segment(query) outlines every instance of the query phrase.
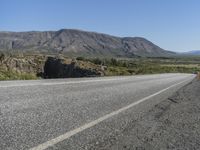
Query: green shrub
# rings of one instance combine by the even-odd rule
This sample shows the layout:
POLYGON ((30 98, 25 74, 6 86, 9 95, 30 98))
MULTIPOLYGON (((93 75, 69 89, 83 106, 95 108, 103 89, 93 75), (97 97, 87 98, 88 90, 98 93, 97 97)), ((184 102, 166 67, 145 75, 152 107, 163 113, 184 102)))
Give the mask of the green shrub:
POLYGON ((77 57, 76 60, 84 61, 86 59, 83 57, 77 57))

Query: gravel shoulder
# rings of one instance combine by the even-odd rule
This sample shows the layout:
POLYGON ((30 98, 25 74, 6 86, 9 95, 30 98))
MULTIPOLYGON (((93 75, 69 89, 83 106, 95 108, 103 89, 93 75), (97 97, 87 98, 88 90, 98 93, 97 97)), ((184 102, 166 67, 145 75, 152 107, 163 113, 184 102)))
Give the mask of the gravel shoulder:
POLYGON ((133 122, 131 122, 121 131, 120 136, 116 137, 114 141, 108 141, 103 144, 96 145, 97 149, 134 149, 138 150, 173 149, 182 149, 180 150, 188 149, 193 150, 200 149, 200 81, 196 79, 194 80, 182 88, 178 91, 172 96, 156 105, 146 113, 142 116, 133 122))

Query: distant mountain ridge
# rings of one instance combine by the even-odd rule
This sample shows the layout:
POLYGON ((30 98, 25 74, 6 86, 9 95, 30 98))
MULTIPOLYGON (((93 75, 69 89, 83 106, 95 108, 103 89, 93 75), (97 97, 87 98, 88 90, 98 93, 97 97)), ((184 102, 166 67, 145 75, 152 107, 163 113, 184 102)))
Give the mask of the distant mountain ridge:
POLYGON ((196 55, 200 55, 200 50, 191 50, 193 51, 186 52, 183 54, 196 55))
POLYGON ((112 57, 130 57, 139 56, 158 57, 162 57, 169 56, 175 54, 174 52, 164 50, 151 42, 144 38, 138 37, 118 37, 100 33, 83 31, 79 30, 69 29, 62 29, 58 31, 47 31, 41 32, 37 31, 23 32, 0 32, 0 51, 21 51, 25 52, 30 51, 34 51, 48 53, 61 53, 78 56, 88 56, 95 57, 99 56, 112 57))

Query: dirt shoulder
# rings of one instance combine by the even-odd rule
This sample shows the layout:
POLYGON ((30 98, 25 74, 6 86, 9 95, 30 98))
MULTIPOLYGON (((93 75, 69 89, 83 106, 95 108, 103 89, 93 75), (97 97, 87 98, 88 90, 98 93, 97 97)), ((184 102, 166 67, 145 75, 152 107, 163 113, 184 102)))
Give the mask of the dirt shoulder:
POLYGON ((121 136, 116 138, 118 139, 109 146, 107 145, 100 148, 105 149, 133 149, 140 150, 171 149, 178 149, 182 150, 186 149, 195 150, 200 149, 200 81, 195 79, 190 83, 182 88, 178 91, 171 97, 164 101, 156 105, 143 116, 133 123, 127 125, 123 132, 122 130, 121 136))

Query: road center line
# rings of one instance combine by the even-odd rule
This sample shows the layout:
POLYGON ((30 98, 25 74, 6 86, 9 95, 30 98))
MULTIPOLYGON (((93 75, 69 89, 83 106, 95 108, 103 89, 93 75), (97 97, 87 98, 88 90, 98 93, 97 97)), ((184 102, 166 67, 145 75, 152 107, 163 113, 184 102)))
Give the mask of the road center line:
POLYGON ((192 78, 185 80, 181 82, 174 84, 168 87, 153 94, 139 100, 126 106, 119 109, 110 113, 95 120, 85 124, 84 125, 77 128, 73 130, 66 132, 66 133, 59 136, 46 142, 39 145, 30 149, 31 150, 43 150, 54 145, 71 137, 72 136, 81 132, 98 124, 103 121, 112 117, 119 114, 120 113, 127 110, 128 109, 141 103, 153 97, 162 93, 171 88, 181 84, 190 80, 192 78))

